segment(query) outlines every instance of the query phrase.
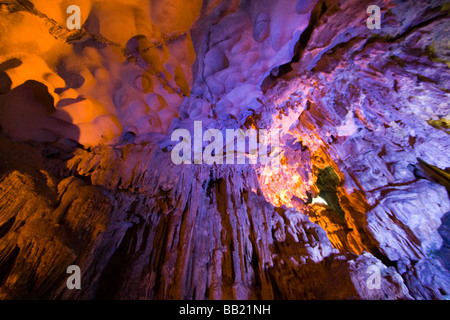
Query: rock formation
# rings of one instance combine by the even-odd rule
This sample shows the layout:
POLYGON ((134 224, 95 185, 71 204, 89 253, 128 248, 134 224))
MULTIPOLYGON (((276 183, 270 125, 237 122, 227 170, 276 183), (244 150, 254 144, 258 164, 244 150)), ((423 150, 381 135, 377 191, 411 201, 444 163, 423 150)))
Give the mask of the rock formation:
POLYGON ((41 0, 0 0, 2 40, 0 55, 0 299, 445 299, 450 295, 449 250, 450 175, 449 102, 450 83, 448 37, 450 29, 449 6, 443 1, 262 0, 146 1, 124 1, 82 0, 70 2, 81 7, 82 29, 66 29, 68 1, 57 1, 58 5, 41 0), (170 156, 176 143, 170 136, 176 129, 194 130, 194 121, 202 121, 203 128, 279 130, 281 168, 260 164, 175 164, 170 156), (81 290, 70 290, 66 285, 67 267, 74 264, 81 268, 81 290), (371 29, 366 25, 370 4, 381 8, 381 29, 371 29))

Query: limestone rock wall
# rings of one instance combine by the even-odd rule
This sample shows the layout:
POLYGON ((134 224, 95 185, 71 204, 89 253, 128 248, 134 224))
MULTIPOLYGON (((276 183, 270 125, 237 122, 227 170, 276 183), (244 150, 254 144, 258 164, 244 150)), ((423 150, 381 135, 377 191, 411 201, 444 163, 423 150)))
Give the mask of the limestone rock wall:
MULTIPOLYGON (((165 9, 150 1, 148 7, 136 9, 137 4, 82 2, 90 15, 84 22, 82 33, 72 37, 61 29, 45 48, 31 49, 22 42, 23 55, 11 57, 11 45, 18 41, 10 35, 2 51, 0 110, 0 298, 115 299, 444 299, 450 294, 448 243, 450 141, 448 137, 449 98, 448 5, 443 1, 380 1, 382 29, 368 29, 366 25, 368 1, 210 1, 195 5, 179 23, 168 21, 178 14, 178 1, 170 1, 165 9), (281 170, 261 165, 175 165, 171 160, 171 132, 179 127, 192 131, 194 121, 202 121, 205 128, 259 128, 280 130, 281 170), (82 290, 68 290, 66 268, 73 264, 81 267, 82 290), (135 25, 135 30, 109 21, 118 6, 135 25), (64 60, 85 59, 75 65, 88 70, 66 70, 57 63, 64 60), (370 269, 380 270, 380 288, 369 288, 370 269)), ((42 1, 2 1, 1 24, 24 26, 32 20, 47 27, 62 24, 63 14, 52 14, 42 1)))

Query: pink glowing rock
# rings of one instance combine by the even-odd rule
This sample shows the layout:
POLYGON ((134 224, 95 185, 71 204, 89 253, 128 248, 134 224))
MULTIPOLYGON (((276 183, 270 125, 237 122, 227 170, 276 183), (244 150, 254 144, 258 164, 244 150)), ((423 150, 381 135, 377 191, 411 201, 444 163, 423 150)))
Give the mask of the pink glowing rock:
MULTIPOLYGON (((206 1, 73 1, 81 7, 83 28, 78 32, 65 29, 65 1, 15 2, 0 17, 2 39, 0 62, 0 299, 20 298, 113 299, 446 299, 450 292, 448 247, 450 168, 449 112, 448 31, 445 1, 381 1, 382 29, 367 29, 367 3, 363 1, 304 1, 298 0, 206 1), (178 128, 192 136, 197 151, 211 150, 201 136, 211 127, 222 133, 227 129, 280 130, 280 168, 259 164, 184 164, 172 162, 171 153, 177 142, 171 140, 171 133, 178 128), (81 266, 84 290, 68 290, 61 281, 71 263, 81 266), (194 132, 194 121, 202 121, 202 132, 194 132)), ((247 146, 244 155, 252 156, 247 146)))

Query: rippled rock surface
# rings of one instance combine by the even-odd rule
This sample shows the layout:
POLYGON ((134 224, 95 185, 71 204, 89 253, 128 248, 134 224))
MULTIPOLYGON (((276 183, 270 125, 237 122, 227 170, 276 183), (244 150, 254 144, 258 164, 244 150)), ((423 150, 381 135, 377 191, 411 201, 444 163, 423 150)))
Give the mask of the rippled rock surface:
POLYGON ((450 293, 449 254, 450 171, 449 106, 450 85, 448 34, 450 30, 449 8, 444 1, 379 1, 382 29, 369 29, 366 24, 370 1, 194 1, 189 7, 173 0, 164 8, 150 0, 146 6, 131 2, 79 1, 80 8, 89 12, 79 33, 64 29, 64 14, 40 1, 1 1, 0 27, 17 26, 5 39, 0 58, 0 299, 446 299, 450 293), (195 121, 202 121, 204 129, 277 129, 280 133, 280 170, 258 164, 173 164, 171 133, 180 127, 192 132, 195 121), (68 290, 66 267, 77 264, 81 270, 81 290, 68 290), (16 37, 37 24, 46 41, 16 37))

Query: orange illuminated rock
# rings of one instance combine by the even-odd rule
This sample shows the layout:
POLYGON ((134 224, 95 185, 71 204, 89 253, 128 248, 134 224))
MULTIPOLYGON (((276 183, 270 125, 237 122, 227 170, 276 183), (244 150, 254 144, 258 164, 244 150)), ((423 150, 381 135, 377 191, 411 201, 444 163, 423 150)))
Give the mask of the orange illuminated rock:
MULTIPOLYGON (((443 1, 380 1, 382 29, 367 29, 367 1, 285 0, 124 1, 93 0, 73 1, 10 0, 0 6, 0 299, 447 299, 450 294, 449 251, 450 226, 448 110, 450 75, 448 71, 448 5, 443 1), (179 129, 196 140, 193 146, 212 152, 203 136, 207 127, 221 133, 229 129, 279 131, 279 167, 262 163, 228 164, 200 162, 196 164, 175 163, 170 156, 180 141, 172 141, 172 133, 179 129), (81 28, 70 30, 65 23, 69 3, 81 7, 81 28), (72 264, 81 268, 81 291, 66 287, 67 267, 72 264), (198 131, 194 120, 202 123, 198 131)), ((250 146, 243 153, 249 158, 253 156, 250 146)))

